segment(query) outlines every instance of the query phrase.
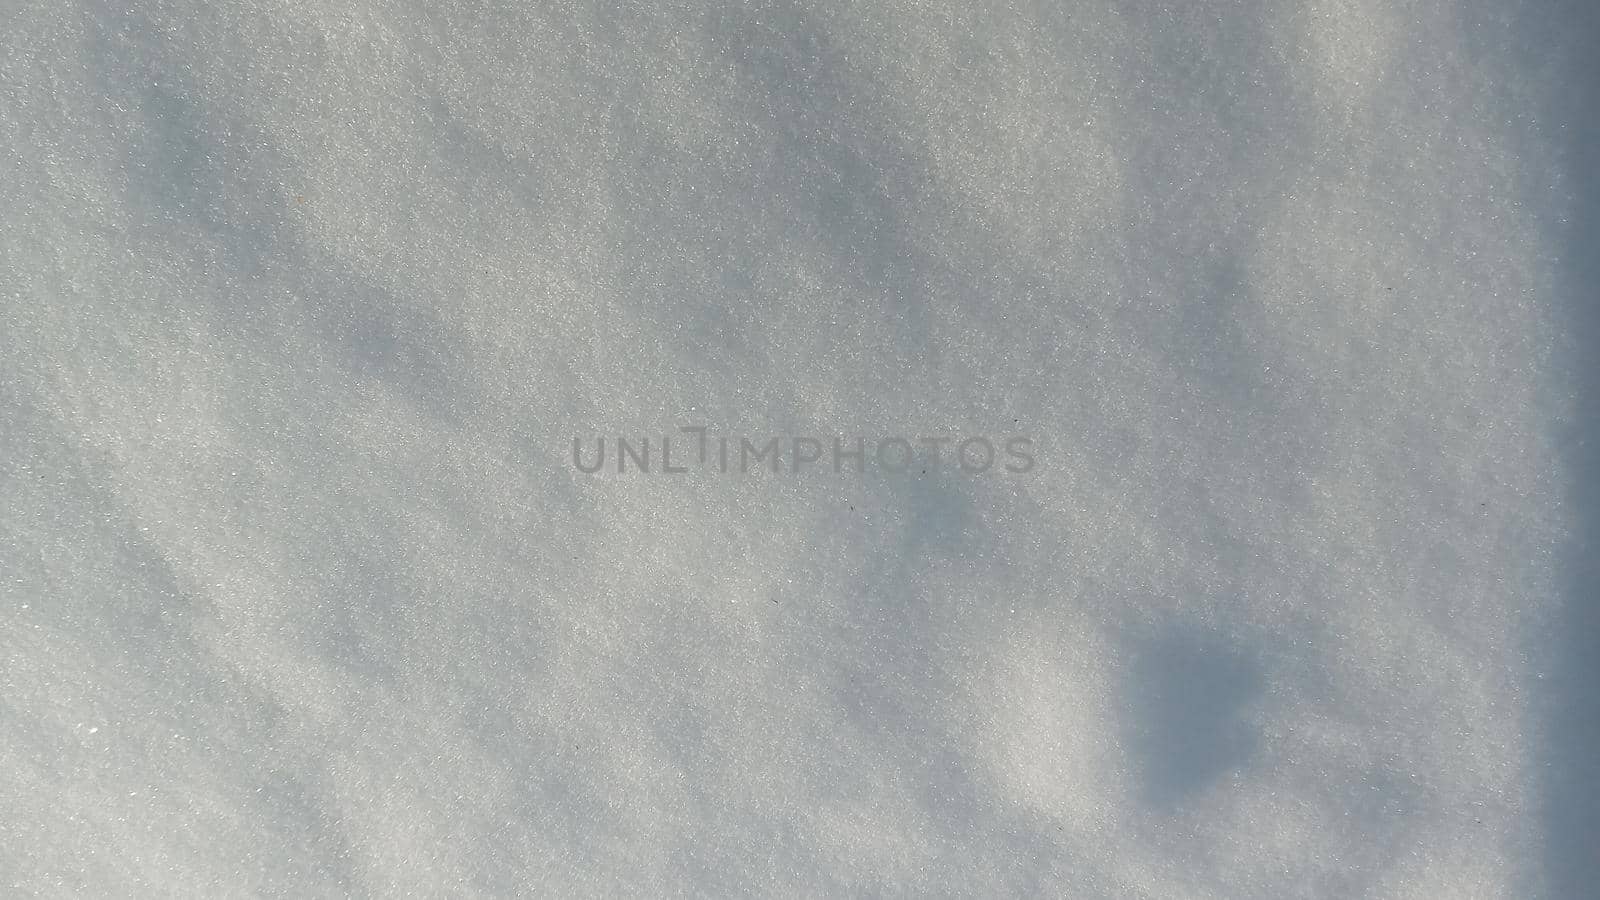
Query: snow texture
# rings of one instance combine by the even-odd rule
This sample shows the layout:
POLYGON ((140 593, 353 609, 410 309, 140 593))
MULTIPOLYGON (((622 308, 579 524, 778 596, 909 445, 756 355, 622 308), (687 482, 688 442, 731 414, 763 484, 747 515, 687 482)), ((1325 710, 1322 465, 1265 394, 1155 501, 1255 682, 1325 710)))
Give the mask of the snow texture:
POLYGON ((3 0, 0 25, 0 894, 19 897, 870 896, 1585 898, 1599 897, 1600 369, 1597 5, 1590 0, 1107 0, 1035 4, 530 2, 502 0, 3 0), (728 435, 1029 435, 1038 449, 1033 472, 580 473, 569 459, 573 438, 658 436, 695 423, 728 435))

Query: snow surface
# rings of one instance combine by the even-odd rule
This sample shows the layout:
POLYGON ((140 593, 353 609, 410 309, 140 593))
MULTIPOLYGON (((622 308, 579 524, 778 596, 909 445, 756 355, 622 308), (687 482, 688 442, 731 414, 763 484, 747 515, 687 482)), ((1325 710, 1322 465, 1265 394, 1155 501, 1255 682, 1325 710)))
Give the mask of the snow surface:
POLYGON ((5 0, 0 23, 0 894, 49 897, 598 896, 1600 897, 1599 434, 1596 5, 1589 0, 1133 0, 998 6, 914 2, 681 4, 380 0, 5 0), (582 475, 569 462, 573 437, 660 435, 694 423, 728 435, 1031 435, 1040 463, 1030 474, 582 475))

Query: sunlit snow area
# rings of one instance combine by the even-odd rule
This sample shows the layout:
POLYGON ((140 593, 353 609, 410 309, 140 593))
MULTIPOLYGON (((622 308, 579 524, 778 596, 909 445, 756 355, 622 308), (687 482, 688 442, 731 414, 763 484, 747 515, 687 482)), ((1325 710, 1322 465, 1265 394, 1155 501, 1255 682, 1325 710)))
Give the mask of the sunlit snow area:
POLYGON ((0 897, 579 897, 1600 898, 1600 112, 1600 3, 1581 0, 1075 0, 1025 4, 334 0, 0 0, 0 897), (1027 440, 1034 466, 967 471, 946 444, 941 465, 877 466, 872 443, 888 436, 1027 440), (697 459, 687 427, 779 444, 779 472, 697 459), (615 438, 651 445, 650 471, 618 471, 615 438), (829 465, 833 438, 868 441, 860 469, 829 465), (611 453, 594 474, 575 465, 574 440, 611 453), (797 472, 795 436, 815 436, 825 455, 797 472))

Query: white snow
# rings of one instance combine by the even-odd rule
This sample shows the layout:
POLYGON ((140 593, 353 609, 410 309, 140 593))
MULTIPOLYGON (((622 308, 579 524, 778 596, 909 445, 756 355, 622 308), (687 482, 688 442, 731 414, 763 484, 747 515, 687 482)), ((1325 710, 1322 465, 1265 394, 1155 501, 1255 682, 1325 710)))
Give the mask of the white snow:
POLYGON ((0 14, 0 894, 20 896, 890 896, 1584 898, 1600 876, 1595 584, 1600 583, 1594 387, 1596 14, 1583 0, 1254 0, 1203 2, 685 4, 381 0, 14 0, 0 14), (572 438, 660 436, 692 424, 726 435, 1031 436, 1040 465, 1031 473, 580 474, 571 463, 572 438))

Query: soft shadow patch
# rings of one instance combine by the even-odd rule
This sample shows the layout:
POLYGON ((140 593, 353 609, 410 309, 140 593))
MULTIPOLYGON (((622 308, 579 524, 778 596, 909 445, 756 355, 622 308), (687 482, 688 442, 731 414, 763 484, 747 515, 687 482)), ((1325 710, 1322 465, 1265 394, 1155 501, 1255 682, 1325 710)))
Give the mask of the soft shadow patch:
POLYGON ((1254 755, 1258 737, 1246 714, 1264 690, 1264 673, 1258 659, 1212 634, 1177 626, 1135 642, 1127 671, 1128 708, 1131 719, 1130 747, 1137 762, 1147 800, 1154 805, 1168 807, 1184 802, 1227 773, 1243 769, 1254 755))

